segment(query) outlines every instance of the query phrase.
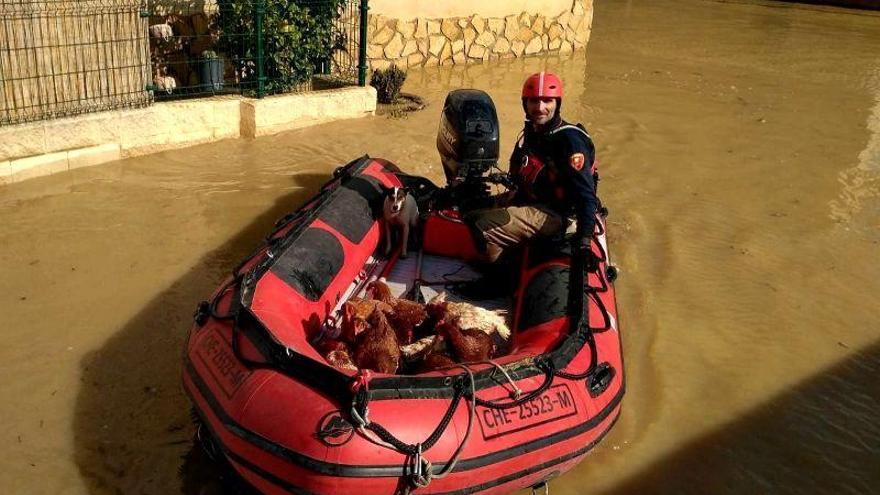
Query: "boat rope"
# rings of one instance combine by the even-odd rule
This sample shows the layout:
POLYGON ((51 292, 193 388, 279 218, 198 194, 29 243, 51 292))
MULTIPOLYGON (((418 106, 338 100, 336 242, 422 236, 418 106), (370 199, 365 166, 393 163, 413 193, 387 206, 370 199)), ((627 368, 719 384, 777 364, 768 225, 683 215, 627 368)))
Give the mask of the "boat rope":
POLYGON ((512 388, 511 395, 513 399, 519 399, 522 395, 522 390, 517 386, 516 382, 506 370, 502 365, 493 360, 486 360, 479 363, 487 363, 493 366, 495 370, 497 370, 501 372, 507 380, 511 387, 512 388))
POLYGON ((366 433, 365 429, 370 426, 369 413, 369 409, 368 404, 364 404, 363 413, 359 411, 357 405, 359 395, 363 392, 368 398, 369 394, 369 383, 372 377, 372 372, 368 369, 361 369, 353 379, 351 386, 351 390, 353 394, 353 398, 351 412, 351 416, 355 421, 358 428, 368 438, 372 437, 366 433))
POLYGON ((468 422, 464 437, 450 459, 438 473, 434 474, 432 463, 422 456, 422 444, 418 444, 417 452, 413 459, 411 481, 416 488, 424 488, 428 486, 433 479, 441 479, 445 477, 453 471, 463 452, 467 444, 473 428, 473 425, 476 414, 476 391, 475 378, 472 370, 465 364, 457 365, 462 368, 468 376, 469 382, 469 389, 466 394, 469 398, 468 405, 468 422))
POLYGON ((243 276, 237 274, 225 284, 216 293, 215 297, 212 298, 209 305, 209 312, 210 316, 218 320, 230 320, 235 318, 238 312, 234 309, 234 304, 230 304, 230 311, 226 314, 219 314, 217 307, 223 296, 231 289, 237 286, 242 280, 243 276))
MULTIPOLYGON (((363 389, 355 395, 353 407, 354 412, 353 419, 361 426, 371 431, 383 441, 393 446, 396 450, 409 455, 413 455, 417 452, 418 444, 407 444, 397 438, 381 425, 373 421, 369 421, 367 403, 369 394, 364 393, 363 389), (358 409, 363 409, 363 413, 358 409)), ((449 407, 441 421, 432 433, 422 444, 423 450, 430 450, 442 436, 452 419, 455 411, 464 394, 459 383, 454 389, 454 393, 449 407)))
POLYGON ((351 389, 354 398, 352 404, 351 415, 359 432, 371 442, 389 449, 396 449, 394 445, 384 441, 368 429, 371 424, 369 417, 369 408, 366 403, 363 408, 363 413, 359 412, 357 405, 358 397, 362 392, 368 396, 369 392, 369 383, 372 377, 372 373, 369 369, 359 370, 351 385, 351 389))
POLYGON ((548 359, 539 357, 535 359, 534 363, 535 367, 544 371, 545 378, 540 386, 524 395, 521 395, 509 401, 504 402, 500 402, 475 398, 476 404, 486 408, 497 409, 505 409, 519 406, 537 397, 551 387, 556 371, 552 362, 548 359))
POLYGON ((414 487, 425 487, 434 479, 443 478, 453 470, 465 448, 470 437, 476 413, 476 381, 472 370, 465 364, 458 364, 465 372, 455 381, 454 395, 444 416, 433 432, 425 441, 414 444, 408 444, 395 437, 383 427, 369 418, 369 381, 372 375, 368 372, 359 374, 355 376, 351 386, 354 393, 352 402, 351 417, 358 431, 371 443, 403 453, 411 458, 409 465, 409 478, 414 487), (437 443, 450 424, 461 400, 466 395, 468 399, 468 420, 466 432, 450 459, 438 473, 434 473, 433 464, 422 455, 437 443), (467 382, 467 390, 463 390, 465 378, 467 382))
POLYGON ((531 495, 538 495, 538 490, 542 488, 544 489, 543 491, 544 495, 549 495, 549 480, 547 480, 537 484, 531 487, 531 495))
MULTIPOLYGON (((561 378, 571 380, 581 380, 588 379, 596 372, 598 364, 598 351, 594 333, 590 325, 588 313, 586 310, 578 323, 578 327, 577 332, 583 335, 590 353, 589 365, 586 370, 580 373, 573 373, 560 370, 555 370, 555 375, 561 378)), ((589 287, 585 289, 585 296, 583 304, 588 305, 590 298, 589 294, 591 290, 589 287)), ((604 314, 606 310, 597 296, 595 299, 599 305, 604 314)))

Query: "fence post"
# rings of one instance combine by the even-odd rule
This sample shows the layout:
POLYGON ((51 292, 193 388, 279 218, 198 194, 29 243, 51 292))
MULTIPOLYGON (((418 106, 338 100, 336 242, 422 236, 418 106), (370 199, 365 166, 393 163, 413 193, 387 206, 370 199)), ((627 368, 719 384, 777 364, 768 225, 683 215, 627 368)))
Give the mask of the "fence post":
MULTIPOLYGON (((138 14, 141 23, 142 33, 145 35, 147 56, 144 62, 143 71, 146 76, 146 82, 144 90, 148 92, 155 92, 159 91, 159 88, 151 78, 150 74, 152 73, 152 59, 149 53, 150 36, 148 32, 149 24, 149 19, 152 14, 147 5, 143 5, 138 14)), ((154 102, 151 93, 150 98, 150 103, 154 102)))
POLYGON ((265 11, 265 0, 256 0, 255 5, 255 15, 256 45, 257 84, 257 97, 262 99, 265 95, 265 84, 264 61, 263 45, 264 41, 263 36, 263 23, 265 11))
POLYGON ((368 12, 368 0, 360 0, 360 24, 359 28, 360 32, 359 55, 358 70, 358 84, 362 87, 366 85, 367 63, 366 57, 367 49, 368 12))

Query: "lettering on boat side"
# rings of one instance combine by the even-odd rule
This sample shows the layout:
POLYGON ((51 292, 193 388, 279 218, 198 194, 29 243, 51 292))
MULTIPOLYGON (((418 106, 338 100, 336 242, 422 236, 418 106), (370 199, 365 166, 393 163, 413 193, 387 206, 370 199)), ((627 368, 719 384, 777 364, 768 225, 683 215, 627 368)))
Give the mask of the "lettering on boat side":
POLYGON ((354 432, 353 426, 342 416, 340 411, 334 411, 327 414, 319 421, 316 433, 316 437, 323 443, 329 446, 341 446, 348 442, 352 439, 354 432))
POLYGON ((217 332, 213 331, 205 335, 197 345, 196 354, 209 373, 212 378, 220 387, 228 399, 237 392, 251 372, 242 366, 235 357, 230 346, 217 332))
MULTIPOLYGON (((487 440, 569 417, 577 414, 577 407, 570 389, 567 384, 561 384, 551 387, 540 395, 518 406, 505 409, 497 409, 477 407, 477 415, 483 436, 487 440)), ((508 398, 506 395, 492 400, 500 402, 508 398)))

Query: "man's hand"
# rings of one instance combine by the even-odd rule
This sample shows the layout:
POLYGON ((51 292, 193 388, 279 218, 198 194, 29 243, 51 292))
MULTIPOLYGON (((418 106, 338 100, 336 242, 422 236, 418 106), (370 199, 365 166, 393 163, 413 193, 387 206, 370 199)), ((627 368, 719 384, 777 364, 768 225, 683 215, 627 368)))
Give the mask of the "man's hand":
POLYGON ((591 247, 592 237, 580 232, 576 232, 572 239, 572 246, 574 253, 579 255, 583 255, 591 251, 591 247))
POLYGON ((509 174, 503 173, 493 173, 488 176, 489 182, 502 185, 507 189, 511 190, 515 188, 515 184, 509 174))
POLYGON ((586 271, 593 272, 599 268, 599 259, 592 250, 592 237, 579 232, 574 235, 572 239, 572 253, 575 259, 580 262, 586 271))

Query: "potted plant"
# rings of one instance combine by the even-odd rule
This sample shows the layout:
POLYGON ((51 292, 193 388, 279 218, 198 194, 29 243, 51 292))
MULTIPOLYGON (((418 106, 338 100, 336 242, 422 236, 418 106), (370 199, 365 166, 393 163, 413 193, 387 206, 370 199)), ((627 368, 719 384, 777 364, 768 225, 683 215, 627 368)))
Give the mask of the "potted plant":
POLYGON ((202 90, 215 92, 222 89, 224 82, 224 66, 223 59, 219 57, 215 51, 211 50, 204 50, 201 54, 197 64, 199 76, 200 86, 202 90))

